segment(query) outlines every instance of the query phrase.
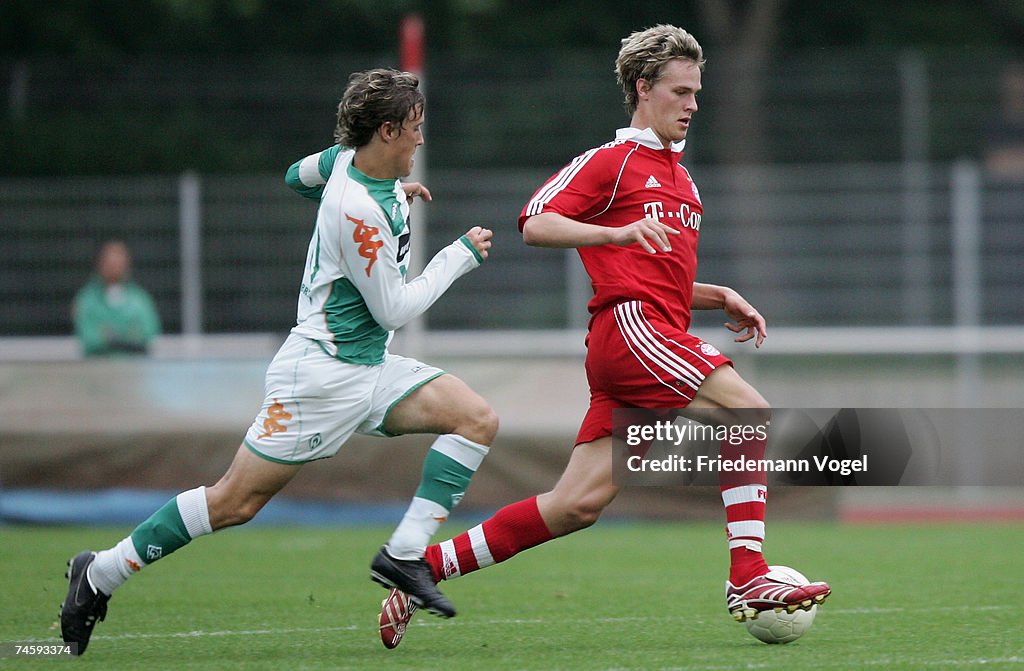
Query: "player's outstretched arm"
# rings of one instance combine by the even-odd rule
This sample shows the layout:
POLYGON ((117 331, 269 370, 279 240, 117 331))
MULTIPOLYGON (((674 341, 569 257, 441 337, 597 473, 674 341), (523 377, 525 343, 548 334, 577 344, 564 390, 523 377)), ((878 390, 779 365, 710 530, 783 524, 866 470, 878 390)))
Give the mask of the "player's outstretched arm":
POLYGON ((733 339, 737 342, 744 342, 754 339, 755 347, 759 348, 767 336, 766 320, 757 310, 736 291, 728 287, 694 282, 692 305, 693 309, 722 309, 732 321, 724 323, 725 327, 739 335, 733 339))
POLYGON ((645 218, 622 227, 608 227, 577 221, 553 212, 545 212, 531 217, 523 223, 523 236, 526 243, 532 246, 560 248, 574 248, 612 244, 620 246, 638 244, 651 254, 671 251, 670 236, 678 235, 679 231, 654 219, 645 218))
POLYGON ((438 252, 414 280, 406 282, 398 263, 398 240, 393 236, 379 234, 388 225, 377 208, 367 213, 366 221, 347 217, 342 224, 342 261, 348 280, 354 284, 374 319, 386 330, 395 330, 426 311, 458 278, 479 266, 486 258, 491 245, 492 231, 481 227, 474 227, 461 237, 438 252))
POLYGON ((493 232, 489 229, 478 226, 472 228, 463 236, 473 247, 481 259, 486 259, 490 248, 492 244, 493 232))

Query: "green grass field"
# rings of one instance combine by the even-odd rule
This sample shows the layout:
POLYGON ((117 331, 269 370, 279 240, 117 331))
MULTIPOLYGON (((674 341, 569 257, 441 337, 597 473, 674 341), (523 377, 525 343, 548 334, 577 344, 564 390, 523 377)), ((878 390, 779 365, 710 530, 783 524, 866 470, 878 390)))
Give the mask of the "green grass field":
MULTIPOLYGON (((846 526, 776 523, 769 526, 767 558, 831 582, 835 591, 807 635, 787 646, 767 646, 755 640, 725 613, 723 593, 726 558, 721 525, 604 524, 528 552, 511 561, 442 586, 460 609, 459 617, 446 621, 418 613, 401 647, 388 652, 378 642, 375 618, 384 591, 366 578, 368 561, 388 531, 382 528, 269 528, 232 530, 200 540, 135 577, 112 598, 107 621, 100 623, 79 668, 116 669, 540 669, 637 669, 887 669, 1024 668, 1024 633, 1018 609, 1024 592, 1023 525, 846 526)), ((1 527, 0 532, 0 643, 59 641, 56 613, 65 591, 64 561, 79 549, 112 545, 129 530, 1 527)), ((0 668, 54 668, 68 659, 0 658, 0 668)))

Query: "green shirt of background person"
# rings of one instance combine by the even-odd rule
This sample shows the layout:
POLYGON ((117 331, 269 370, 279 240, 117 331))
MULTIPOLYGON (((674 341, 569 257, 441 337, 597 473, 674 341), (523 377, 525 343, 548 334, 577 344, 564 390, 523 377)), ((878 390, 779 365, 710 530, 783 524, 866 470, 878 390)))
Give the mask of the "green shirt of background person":
POLYGON ((115 240, 104 243, 98 255, 95 274, 85 286, 80 289, 74 300, 73 313, 75 332, 86 356, 97 356, 147 353, 150 343, 161 331, 161 324, 152 298, 142 287, 130 279, 131 261, 129 250, 122 241, 115 240))

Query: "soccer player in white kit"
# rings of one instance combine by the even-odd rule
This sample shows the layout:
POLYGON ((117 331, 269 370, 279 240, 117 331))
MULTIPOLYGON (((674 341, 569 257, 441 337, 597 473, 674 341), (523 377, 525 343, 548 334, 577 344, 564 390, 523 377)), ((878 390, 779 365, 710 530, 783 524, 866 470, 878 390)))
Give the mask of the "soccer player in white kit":
POLYGON ((437 253, 417 278, 406 282, 409 251, 409 203, 414 195, 430 199, 425 187, 398 181, 411 173, 414 152, 423 141, 424 100, 415 75, 387 68, 353 73, 338 109, 337 146, 299 161, 289 169, 285 181, 303 195, 321 200, 315 228, 310 242, 298 300, 297 323, 267 369, 264 401, 226 473, 212 487, 198 487, 177 495, 112 548, 98 552, 83 551, 69 561, 69 590, 61 609, 62 637, 84 653, 96 621, 104 619, 110 594, 130 576, 200 536, 249 521, 298 471, 303 463, 333 456, 354 433, 383 436, 419 433, 438 434, 424 461, 422 480, 402 521, 371 563, 371 578, 387 587, 402 589, 419 605, 442 616, 453 617, 455 608, 438 590, 423 556, 431 537, 461 498, 497 432, 498 420, 490 405, 459 379, 434 367, 387 351, 394 330, 426 311, 459 277, 481 265, 488 253, 493 232, 477 226, 437 253))

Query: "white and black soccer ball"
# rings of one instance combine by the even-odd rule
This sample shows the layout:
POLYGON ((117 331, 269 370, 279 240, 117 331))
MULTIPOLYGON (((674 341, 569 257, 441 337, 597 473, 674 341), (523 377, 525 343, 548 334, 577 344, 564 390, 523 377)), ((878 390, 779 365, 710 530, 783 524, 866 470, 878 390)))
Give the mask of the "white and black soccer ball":
MULTIPOLYGON (((745 625, 752 636, 767 644, 782 644, 789 643, 798 639, 811 628, 816 615, 817 605, 813 605, 809 610, 798 610, 790 614, 784 609, 761 611, 756 618, 745 621, 745 625)), ((794 569, 784 566, 769 566, 770 572, 778 575, 780 579, 800 585, 806 585, 810 582, 805 576, 794 569)))

